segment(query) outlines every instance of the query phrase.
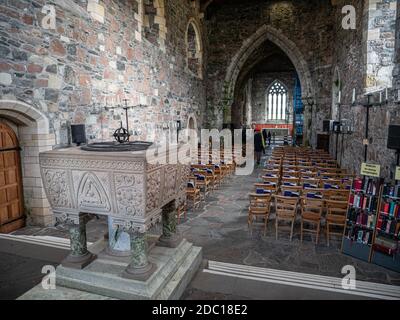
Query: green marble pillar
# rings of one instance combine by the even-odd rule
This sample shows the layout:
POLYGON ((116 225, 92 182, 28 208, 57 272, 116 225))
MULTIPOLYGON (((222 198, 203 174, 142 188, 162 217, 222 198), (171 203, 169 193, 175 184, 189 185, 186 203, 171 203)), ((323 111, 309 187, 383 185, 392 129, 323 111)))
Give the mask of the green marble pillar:
POLYGON ((69 229, 70 239, 70 246, 71 250, 69 255, 62 262, 62 266, 72 268, 81 269, 91 263, 96 257, 96 256, 89 252, 87 248, 86 223, 91 219, 91 216, 87 214, 71 216, 73 215, 68 216, 63 222, 67 225, 69 229))
POLYGON ((182 240, 181 236, 177 233, 177 225, 176 212, 175 201, 174 201, 163 207, 162 212, 162 221, 163 233, 160 238, 157 245, 160 246, 175 248, 180 244, 182 240))
POLYGON ((86 226, 86 224, 84 223, 80 223, 82 224, 76 225, 74 224, 69 226, 70 240, 71 250, 70 255, 76 257, 82 256, 86 255, 88 251, 87 248, 86 226))
POLYGON ((131 262, 127 267, 122 275, 123 277, 135 280, 145 281, 153 274, 156 269, 156 265, 148 261, 147 250, 147 244, 145 236, 145 233, 137 232, 129 232, 130 234, 132 254, 131 262))

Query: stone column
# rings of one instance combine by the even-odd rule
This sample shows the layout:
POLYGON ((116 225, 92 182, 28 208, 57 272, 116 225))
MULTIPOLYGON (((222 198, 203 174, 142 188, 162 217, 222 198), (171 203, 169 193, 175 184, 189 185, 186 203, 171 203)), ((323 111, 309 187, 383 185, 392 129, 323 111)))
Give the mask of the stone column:
POLYGON ((170 202, 170 203, 163 207, 162 212, 162 223, 163 233, 159 239, 157 245, 164 247, 176 248, 182 241, 182 237, 178 234, 177 229, 176 210, 176 205, 175 201, 170 202))
POLYGON ((149 262, 147 252, 147 243, 145 238, 145 234, 146 233, 131 229, 126 231, 130 234, 132 254, 132 258, 130 263, 124 271, 122 277, 134 280, 142 281, 146 281, 155 271, 158 267, 153 263, 149 262))
POLYGON ((63 216, 57 220, 67 225, 69 229, 70 239, 70 245, 71 249, 70 254, 61 262, 62 266, 72 268, 78 269, 82 269, 95 260, 96 256, 89 252, 87 248, 86 226, 87 222, 91 220, 91 216, 87 214, 83 214, 79 215, 71 215, 63 216))

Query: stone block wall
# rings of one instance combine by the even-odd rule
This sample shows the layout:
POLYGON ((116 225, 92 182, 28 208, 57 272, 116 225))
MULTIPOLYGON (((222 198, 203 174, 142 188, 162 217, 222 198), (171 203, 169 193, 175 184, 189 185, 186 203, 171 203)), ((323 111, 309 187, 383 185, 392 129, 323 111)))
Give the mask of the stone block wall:
POLYGON ((369 92, 392 85, 393 60, 395 51, 395 23, 397 0, 368 0, 364 7, 364 18, 369 29, 365 30, 366 36, 366 48, 364 48, 364 59, 366 60, 367 72, 365 80, 365 86, 369 92))
MULTIPOLYGON (((363 141, 366 135, 367 110, 365 106, 367 100, 366 93, 371 89, 366 86, 367 67, 364 53, 367 53, 368 22, 370 22, 366 11, 372 4, 374 21, 380 20, 375 11, 377 7, 386 7, 381 12, 385 17, 392 13, 385 11, 393 7, 392 1, 352 1, 337 0, 336 15, 334 53, 334 68, 338 67, 341 77, 342 89, 342 104, 340 108, 341 118, 351 120, 356 131, 352 134, 339 137, 338 150, 338 159, 342 166, 359 175, 361 164, 364 160, 364 149, 363 141), (346 4, 351 4, 356 8, 357 18, 356 30, 344 30, 339 23, 342 18, 341 9, 346 4), (352 94, 354 88, 356 92, 356 103, 352 106, 352 94)), ((382 176, 388 180, 393 179, 395 167, 395 151, 387 149, 388 125, 393 124, 400 124, 400 107, 394 100, 394 88, 389 88, 389 103, 384 103, 380 106, 371 107, 368 126, 368 135, 369 143, 367 155, 367 162, 381 164, 382 176)), ((331 155, 336 156, 336 136, 332 134, 330 142, 331 155)), ((375 92, 370 101, 379 101, 379 92, 375 92)), ((379 49, 379 54, 384 59, 387 55, 379 49)), ((322 127, 313 127, 317 132, 322 127)), ((380 66, 386 65, 384 61, 380 66)), ((383 90, 383 98, 385 94, 383 90)))
POLYGON ((106 111, 104 105, 114 106, 126 99, 133 105, 143 104, 148 107, 130 110, 130 127, 134 129, 137 139, 153 139, 161 133, 163 127, 179 119, 185 123, 189 114, 196 114, 200 123, 205 105, 203 82, 185 71, 185 57, 186 51, 184 38, 189 19, 199 14, 189 1, 137 0, 127 1, 105 0, 86 0, 80 1, 64 0, 55 2, 56 30, 43 28, 42 21, 48 12, 43 9, 47 1, 8 0, 0 2, 0 53, 0 93, 2 99, 23 101, 42 111, 50 120, 50 132, 55 133, 57 144, 65 144, 63 130, 71 123, 86 123, 89 137, 93 139, 108 139, 110 135, 120 124, 122 109, 106 111))
POLYGON ((143 105, 129 111, 129 126, 137 140, 156 140, 179 120, 186 126, 190 115, 195 117, 200 126, 205 112, 205 86, 202 80, 187 71, 185 33, 190 19, 195 19, 203 37, 203 24, 200 18, 197 1, 165 0, 59 0, 52 2, 41 0, 1 0, 0 5, 0 118, 6 117, 17 124, 22 151, 23 184, 26 210, 32 223, 44 225, 52 224, 52 215, 43 191, 38 162, 38 153, 68 143, 68 129, 70 124, 86 124, 88 141, 110 140, 113 133, 125 119, 122 108, 112 109, 128 100, 129 105, 143 105), (28 113, 39 114, 41 119, 35 119, 28 113))

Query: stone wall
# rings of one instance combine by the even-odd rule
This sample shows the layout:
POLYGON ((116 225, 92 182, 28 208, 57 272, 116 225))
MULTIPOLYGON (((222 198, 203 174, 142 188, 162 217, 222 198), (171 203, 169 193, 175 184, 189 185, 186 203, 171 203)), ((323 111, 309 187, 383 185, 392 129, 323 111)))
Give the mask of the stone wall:
POLYGON ((41 10, 47 1, 1 1, 1 66, 1 84, 0 91, 2 98, 21 100, 37 108, 48 116, 58 144, 64 143, 63 129, 70 123, 86 123, 89 137, 95 139, 108 139, 110 135, 119 125, 121 110, 105 111, 104 105, 114 106, 126 99, 133 105, 143 104, 148 107, 135 109, 130 112, 130 127, 134 129, 138 139, 154 139, 154 134, 173 121, 180 119, 185 123, 189 114, 196 113, 200 124, 205 105, 203 81, 186 71, 186 59, 185 34, 189 18, 198 19, 198 13, 190 1, 173 0, 165 3, 161 0, 118 1, 108 0, 97 2, 93 0, 74 1, 64 0, 56 3, 56 30, 42 28, 42 20, 45 15, 41 10))
MULTIPOLYGON (((364 54, 368 48, 366 40, 367 34, 368 18, 365 14, 365 4, 361 1, 350 1, 338 0, 335 14, 336 20, 335 26, 334 63, 333 68, 337 67, 341 76, 342 103, 340 110, 341 118, 350 120, 354 124, 355 132, 350 135, 339 136, 338 151, 338 159, 342 166, 359 175, 361 164, 364 160, 364 149, 363 141, 366 136, 367 109, 365 105, 368 99, 365 95, 368 90, 365 85, 367 70, 364 54), (341 9, 345 4, 351 4, 355 6, 357 15, 357 23, 356 30, 345 30, 339 26, 342 18, 341 9), (356 92, 356 103, 352 106, 352 94, 354 88, 356 92)), ((368 128, 368 135, 369 143, 367 155, 367 161, 373 163, 380 164, 382 168, 382 177, 389 179, 393 178, 395 166, 395 151, 387 149, 388 124, 400 124, 400 118, 399 105, 394 102, 393 95, 394 91, 389 88, 389 103, 385 103, 370 108, 370 112, 368 128)), ((336 136, 332 135, 330 147, 331 153, 335 158, 336 152, 336 136)), ((372 96, 371 101, 379 102, 379 93, 377 92, 372 96)), ((374 16, 376 21, 380 20, 375 11, 374 16)), ((376 3, 380 6, 380 1, 370 1, 376 3)), ((322 128, 313 126, 317 131, 322 128)), ((382 52, 382 59, 386 54, 382 52)), ((385 15, 385 11, 381 13, 385 15)))
POLYGON ((1 0, 0 8, 0 116, 13 120, 25 130, 19 131, 22 148, 25 201, 26 211, 31 214, 33 223, 51 224, 51 215, 42 187, 38 162, 38 153, 58 145, 68 144, 68 129, 70 124, 86 124, 88 140, 109 140, 122 121, 125 127, 125 119, 122 108, 112 109, 128 100, 129 105, 142 105, 129 111, 129 125, 134 135, 133 139, 156 141, 163 132, 180 120, 185 127, 190 114, 194 116, 200 126, 205 112, 205 86, 201 78, 192 74, 187 68, 185 36, 189 20, 195 20, 202 38, 205 33, 199 11, 198 1, 165 0, 60 0, 54 1, 34 0, 1 0), (52 24, 52 4, 55 9, 55 30, 52 24), (36 121, 36 114, 42 123, 36 121), (17 106, 13 101, 21 101, 17 106))
POLYGON ((393 60, 395 51, 395 23, 397 0, 369 0, 367 5, 364 6, 364 14, 365 24, 368 25, 366 47, 364 50, 364 54, 366 61, 367 71, 365 83, 366 90, 372 92, 378 89, 387 87, 392 85, 393 60))

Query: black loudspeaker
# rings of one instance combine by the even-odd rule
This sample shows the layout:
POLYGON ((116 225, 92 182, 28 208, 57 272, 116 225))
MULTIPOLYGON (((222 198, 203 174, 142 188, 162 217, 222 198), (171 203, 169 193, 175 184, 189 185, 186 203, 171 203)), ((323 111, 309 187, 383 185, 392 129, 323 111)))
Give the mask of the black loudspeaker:
POLYGON ((330 132, 330 120, 323 120, 323 132, 330 132))
POLYGON ((400 125, 390 125, 389 128, 388 140, 387 147, 389 149, 400 150, 400 125))
POLYGON ((82 144, 86 143, 86 136, 85 125, 83 124, 79 124, 77 125, 71 125, 71 130, 72 142, 77 144, 78 146, 82 144))

